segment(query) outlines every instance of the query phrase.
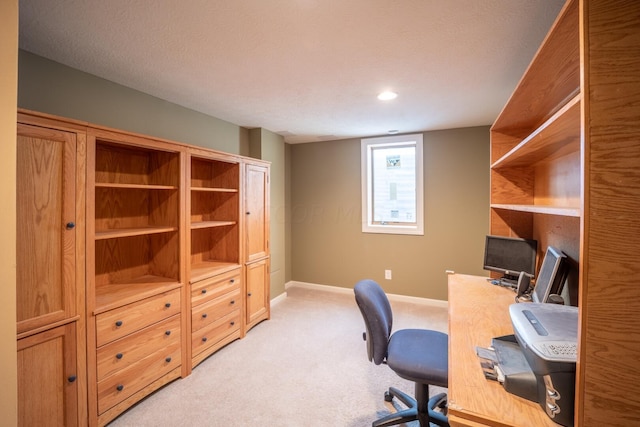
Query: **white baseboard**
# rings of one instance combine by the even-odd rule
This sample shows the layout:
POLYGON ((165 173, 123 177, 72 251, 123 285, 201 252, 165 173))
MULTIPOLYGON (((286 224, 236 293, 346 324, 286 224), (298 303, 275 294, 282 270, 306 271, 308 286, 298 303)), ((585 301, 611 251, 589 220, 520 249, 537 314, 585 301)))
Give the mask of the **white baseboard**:
MULTIPOLYGON (((285 290, 285 292, 282 293, 270 300, 271 307, 275 306, 276 305, 285 300, 287 295, 285 290)), ((285 284, 285 288, 286 290, 286 286, 285 284)))
MULTIPOLYGON (((305 282, 293 281, 285 283, 285 292, 276 298, 286 295, 287 290, 292 287, 331 292, 353 295, 353 289, 341 287, 317 284, 305 282)), ((447 301, 424 298, 394 294, 387 294, 390 301, 407 302, 443 308, 448 308, 448 303, 447 301)))

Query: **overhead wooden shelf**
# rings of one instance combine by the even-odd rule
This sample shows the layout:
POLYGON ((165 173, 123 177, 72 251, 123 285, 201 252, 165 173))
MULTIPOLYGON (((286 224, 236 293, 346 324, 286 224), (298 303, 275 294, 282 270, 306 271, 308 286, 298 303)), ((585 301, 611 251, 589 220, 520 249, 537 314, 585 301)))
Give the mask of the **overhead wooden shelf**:
POLYGON ((573 217, 580 217, 580 208, 538 205, 501 204, 491 204, 491 208, 515 211, 562 216, 573 217))
POLYGON ((530 166, 542 161, 546 161, 559 158, 569 153, 580 151, 580 111, 581 95, 577 94, 569 102, 519 144, 496 161, 491 167, 495 169, 510 167, 530 166))

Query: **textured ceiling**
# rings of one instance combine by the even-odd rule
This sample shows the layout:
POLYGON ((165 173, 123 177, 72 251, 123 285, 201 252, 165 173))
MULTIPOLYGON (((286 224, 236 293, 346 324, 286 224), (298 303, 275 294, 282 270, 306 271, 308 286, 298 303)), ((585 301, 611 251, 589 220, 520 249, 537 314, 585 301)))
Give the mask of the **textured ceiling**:
POLYGON ((20 0, 20 48, 44 57, 183 106, 248 128, 261 127, 283 135, 289 143, 381 135, 393 129, 400 133, 491 124, 498 115, 561 8, 563 0, 52 0, 20 0), (389 102, 377 101, 376 94, 385 89, 395 90, 400 96, 389 102))

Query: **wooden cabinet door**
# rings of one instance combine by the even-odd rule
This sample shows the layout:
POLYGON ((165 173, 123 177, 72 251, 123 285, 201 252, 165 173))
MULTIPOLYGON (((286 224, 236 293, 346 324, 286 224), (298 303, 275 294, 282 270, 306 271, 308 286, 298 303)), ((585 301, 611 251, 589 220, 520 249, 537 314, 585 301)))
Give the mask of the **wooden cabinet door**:
POLYGON ((76 353, 76 326, 73 322, 68 324, 58 327, 18 340, 17 345, 18 353, 17 358, 18 388, 18 426, 37 426, 42 427, 51 426, 70 427, 78 425, 78 389, 76 353))
POLYGON ((269 171, 268 167, 249 164, 246 165, 245 184, 245 226, 246 257, 245 261, 249 262, 266 257, 269 253, 269 171))
POLYGON ((246 323, 251 326, 255 322, 262 320, 267 319, 269 315, 269 258, 246 265, 246 277, 247 294, 246 311, 246 323))
POLYGON ((76 314, 75 302, 76 210, 75 206, 76 160, 76 134, 72 133, 18 123, 17 149, 17 334, 64 320, 76 314))

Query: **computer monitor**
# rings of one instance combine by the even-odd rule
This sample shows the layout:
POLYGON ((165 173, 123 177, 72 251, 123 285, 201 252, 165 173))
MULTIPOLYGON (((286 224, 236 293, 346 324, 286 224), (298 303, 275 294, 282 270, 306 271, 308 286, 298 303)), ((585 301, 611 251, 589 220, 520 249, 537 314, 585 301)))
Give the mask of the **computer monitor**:
POLYGON ((561 251, 553 247, 549 246, 546 251, 532 294, 532 302, 543 303, 549 302, 549 296, 553 294, 561 294, 568 271, 568 267, 567 256, 561 251))
POLYGON ((537 240, 511 237, 487 235, 485 243, 484 263, 483 269, 502 273, 505 278, 515 281, 518 279, 519 274, 523 271, 533 277, 535 273, 537 249, 537 240))

